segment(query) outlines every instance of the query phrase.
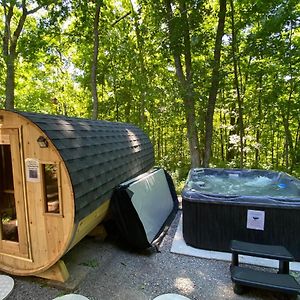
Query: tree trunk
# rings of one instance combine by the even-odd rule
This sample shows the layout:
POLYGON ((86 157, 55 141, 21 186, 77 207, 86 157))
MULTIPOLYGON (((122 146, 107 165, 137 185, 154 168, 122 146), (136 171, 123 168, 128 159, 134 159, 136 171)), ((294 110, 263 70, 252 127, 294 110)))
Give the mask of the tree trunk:
POLYGON ((187 132, 189 145, 191 161, 191 166, 192 168, 199 167, 200 165, 199 144, 198 135, 196 125, 195 109, 193 96, 191 97, 185 96, 184 101, 185 110, 187 127, 187 132))
POLYGON ((206 130, 205 135, 205 142, 204 161, 203 163, 204 167, 208 167, 210 159, 211 154, 211 150, 213 131, 213 119, 216 100, 219 84, 219 74, 220 62, 221 50, 222 38, 224 33, 224 29, 226 12, 226 0, 220 0, 220 6, 218 26, 216 36, 214 53, 213 68, 212 72, 211 85, 208 102, 206 116, 206 121, 205 126, 206 130))
POLYGON ((140 95, 139 100, 140 98, 140 124, 141 128, 144 128, 145 122, 145 110, 146 96, 146 92, 148 84, 147 70, 146 69, 144 57, 144 52, 141 33, 140 32, 139 21, 139 17, 137 13, 135 13, 132 1, 130 1, 133 15, 134 19, 135 32, 137 41, 137 46, 139 63, 140 67, 140 77, 139 75, 140 80, 139 89, 140 95))
POLYGON ((271 147, 272 145, 271 151, 272 167, 273 168, 274 168, 275 162, 274 148, 275 144, 275 132, 272 128, 272 133, 271 138, 272 136, 271 143, 271 147))
POLYGON ((279 153, 279 147, 281 143, 281 139, 278 133, 277 132, 276 147, 276 170, 279 166, 279 163, 280 157, 284 156, 279 153))
MULTIPOLYGON (((221 159, 223 163, 225 160, 224 142, 224 137, 223 130, 224 130, 222 126, 220 126, 220 135, 221 151, 221 159)), ((220 124, 222 124, 222 120, 223 120, 222 116, 222 112, 220 110, 219 116, 219 120, 220 124)))
POLYGON ((289 130, 288 119, 283 116, 283 121, 285 132, 285 138, 284 147, 285 151, 284 152, 285 168, 288 169, 289 167, 289 144, 288 140, 289 130))
POLYGON ((236 134, 236 119, 235 114, 236 108, 235 106, 231 108, 230 115, 230 126, 229 135, 227 135, 227 141, 228 139, 227 146, 227 152, 226 159, 229 163, 230 162, 234 159, 236 153, 235 149, 231 146, 229 146, 233 144, 230 144, 229 139, 230 141, 230 136, 236 134))
POLYGON ((175 30, 173 21, 174 17, 172 10, 171 1, 169 0, 165 0, 167 15, 169 34, 169 38, 175 64, 176 72, 177 77, 179 82, 180 88, 184 102, 185 114, 189 146, 191 162, 191 166, 192 168, 201 166, 200 165, 199 144, 195 112, 194 94, 192 76, 192 70, 190 42, 189 24, 186 12, 187 11, 184 0, 179 1, 182 20, 183 26, 183 30, 184 52, 183 54, 185 63, 185 74, 184 74, 182 61, 181 60, 181 54, 178 50, 174 44, 175 41, 174 36, 175 30))
POLYGON ((300 163, 300 122, 298 119, 298 125, 296 135, 294 146, 294 153, 292 163, 292 167, 300 163))
MULTIPOLYGON (((5 106, 6 109, 14 109, 15 81, 15 63, 17 56, 17 51, 16 51, 18 40, 20 36, 24 26, 26 19, 28 15, 33 14, 48 4, 40 5, 35 7, 28 11, 26 5, 26 0, 23 0, 21 4, 22 13, 18 20, 14 31, 13 32, 11 22, 14 16, 14 8, 16 4, 16 1, 2 1, 1 3, 3 7, 4 15, 4 29, 2 49, 4 59, 6 67, 6 80, 5 93, 6 97, 5 106)), ((48 5, 49 4, 53 1, 49 1, 48 5)), ((19 17, 15 16, 16 20, 19 17)))
MULTIPOLYGON (((293 139, 289 125, 289 111, 285 117, 284 111, 282 114, 282 118, 285 132, 285 156, 284 154, 285 160, 285 165, 286 169, 289 169, 290 167, 290 162, 289 164, 290 158, 294 156, 293 142, 293 139)), ((290 105, 288 102, 288 106, 290 105)), ((291 166, 292 168, 292 163, 291 166)))
POLYGON ((93 54, 91 70, 91 87, 93 102, 93 104, 92 119, 96 120, 98 117, 98 106, 99 98, 98 100, 97 81, 97 70, 98 64, 99 42, 99 21, 100 15, 101 5, 100 1, 96 1, 95 14, 93 32, 94 41, 93 50, 93 54))
POLYGON ((13 110, 14 108, 14 101, 15 81, 15 53, 11 53, 6 59, 5 61, 6 63, 6 88, 5 92, 6 98, 5 105, 5 109, 9 110, 13 110))
POLYGON ((117 91, 117 85, 116 78, 114 75, 113 80, 113 91, 115 107, 114 112, 114 120, 119 121, 119 107, 117 91))
POLYGON ((256 142, 257 146, 255 149, 255 166, 258 167, 260 156, 260 151, 258 146, 259 146, 261 134, 262 114, 262 76, 260 73, 259 78, 259 87, 258 104, 258 108, 257 106, 258 112, 258 119, 256 131, 256 142))
POLYGON ((4 27, 3 43, 2 47, 3 49, 3 55, 6 67, 6 78, 5 83, 6 81, 5 92, 6 98, 5 105, 5 109, 11 110, 14 109, 14 101, 15 79, 15 60, 17 55, 16 51, 16 47, 18 39, 20 35, 26 19, 27 11, 25 7, 23 7, 23 12, 20 18, 16 29, 12 35, 11 21, 13 17, 13 12, 15 3, 11 3, 7 8, 6 2, 3 3, 4 10, 5 28, 4 27))
POLYGON ((160 117, 158 121, 158 126, 157 141, 157 154, 158 154, 157 156, 159 161, 162 157, 161 152, 161 124, 160 117))
POLYGON ((244 145, 243 141, 244 135, 243 114, 243 105, 241 96, 240 91, 239 81, 238 74, 238 63, 237 52, 238 48, 237 46, 236 31, 235 24, 234 7, 233 0, 230 0, 231 10, 232 32, 232 53, 234 69, 234 84, 236 91, 237 95, 238 109, 238 123, 239 127, 240 147, 240 168, 243 168, 244 158, 244 145))
MULTIPOLYGON (((285 132, 286 157, 286 168, 289 169, 289 172, 292 172, 293 168, 295 155, 295 151, 293 143, 293 138, 292 133, 290 127, 290 116, 291 112, 290 111, 292 103, 293 94, 295 90, 295 87, 293 75, 293 66, 290 59, 289 64, 290 75, 291 77, 289 81, 290 85, 289 97, 286 106, 287 110, 286 117, 284 114, 284 110, 282 110, 283 114, 283 120, 285 132)), ((292 23, 291 21, 290 23, 289 34, 289 49, 291 49, 292 45, 293 28, 292 23)), ((291 55, 289 50, 288 53, 291 59, 291 55)))

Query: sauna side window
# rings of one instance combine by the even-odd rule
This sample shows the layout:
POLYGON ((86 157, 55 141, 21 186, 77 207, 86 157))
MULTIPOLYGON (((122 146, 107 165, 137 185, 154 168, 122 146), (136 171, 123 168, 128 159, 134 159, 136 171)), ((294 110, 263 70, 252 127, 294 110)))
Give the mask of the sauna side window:
POLYGON ((60 196, 59 185, 59 164, 54 164, 46 163, 41 165, 41 167, 43 182, 44 197, 45 205, 45 212, 47 213, 56 214, 60 214, 61 212, 60 196))

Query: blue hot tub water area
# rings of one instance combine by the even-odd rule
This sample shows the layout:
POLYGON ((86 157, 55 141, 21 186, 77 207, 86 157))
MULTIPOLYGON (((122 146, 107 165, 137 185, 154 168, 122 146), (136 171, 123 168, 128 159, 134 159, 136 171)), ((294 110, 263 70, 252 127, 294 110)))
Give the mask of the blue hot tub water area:
POLYGON ((227 197, 232 196, 239 196, 256 197, 270 199, 275 199, 280 201, 295 202, 300 202, 300 180, 285 173, 272 171, 258 170, 219 169, 205 169, 197 168, 191 170, 187 179, 186 188, 190 190, 190 192, 198 192, 205 195, 213 195, 218 196, 223 195, 227 197))

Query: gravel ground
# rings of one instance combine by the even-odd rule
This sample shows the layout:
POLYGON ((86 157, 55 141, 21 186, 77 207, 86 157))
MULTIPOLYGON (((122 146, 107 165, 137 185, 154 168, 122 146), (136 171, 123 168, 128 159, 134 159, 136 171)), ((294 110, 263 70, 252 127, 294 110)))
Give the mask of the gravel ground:
MULTIPOLYGON (((170 252, 172 241, 176 231, 181 211, 179 211, 169 231, 161 243, 159 253, 152 251, 141 253, 132 252, 119 246, 111 236, 105 242, 86 237, 66 255, 66 261, 70 260, 88 269, 87 275, 73 292, 85 296, 91 300, 150 300, 161 294, 168 293, 177 293, 194 300, 207 299, 278 299, 277 294, 253 289, 243 296, 234 295, 229 270, 229 262, 210 260, 175 254, 170 252)), ((30 299, 51 299, 71 292, 61 289, 51 287, 47 282, 34 278, 14 277, 15 285, 13 292, 7 299, 11 300, 30 299)), ((299 276, 298 272, 295 276, 299 276)))

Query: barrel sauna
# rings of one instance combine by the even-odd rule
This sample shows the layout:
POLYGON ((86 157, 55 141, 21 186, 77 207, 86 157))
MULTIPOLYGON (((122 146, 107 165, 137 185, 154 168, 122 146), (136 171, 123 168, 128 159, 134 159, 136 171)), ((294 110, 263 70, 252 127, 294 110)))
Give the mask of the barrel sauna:
POLYGON ((15 275, 34 275, 61 281, 65 281, 69 275, 62 259, 63 255, 103 220, 107 213, 113 189, 119 184, 149 170, 154 164, 153 148, 149 139, 140 129, 130 124, 115 122, 100 121, 32 113, 0 110, 0 247, 0 270, 15 275))

